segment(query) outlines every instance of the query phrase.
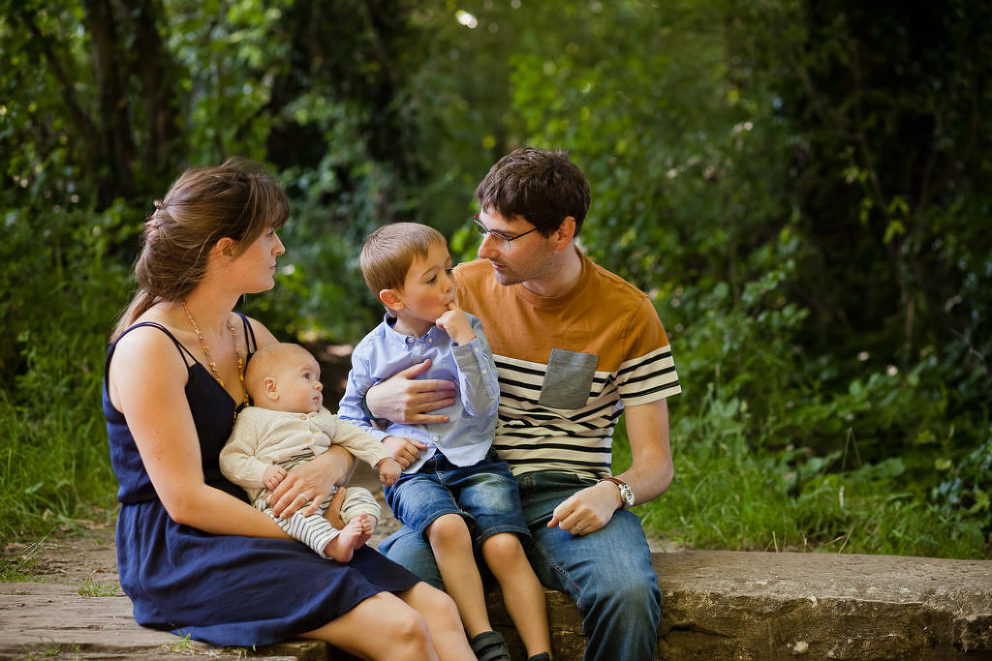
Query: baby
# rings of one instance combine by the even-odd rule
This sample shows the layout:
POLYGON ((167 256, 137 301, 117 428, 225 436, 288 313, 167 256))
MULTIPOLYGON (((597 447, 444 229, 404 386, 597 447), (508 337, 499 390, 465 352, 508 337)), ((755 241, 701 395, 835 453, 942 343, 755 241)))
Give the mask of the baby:
POLYGON ((348 487, 341 510, 344 528, 338 531, 325 516, 331 499, 326 499, 314 515, 304 516, 298 512, 283 521, 273 513, 268 497, 293 467, 326 452, 332 443, 341 444, 355 456, 377 468, 383 484, 389 486, 396 481, 402 469, 380 442, 364 431, 339 419, 324 407, 319 365, 313 356, 300 345, 282 343, 262 347, 252 357, 246 369, 246 384, 253 404, 239 413, 232 434, 220 455, 220 467, 225 477, 246 490, 255 507, 269 514, 286 533, 307 545, 321 556, 341 562, 350 562, 355 550, 368 541, 381 513, 380 507, 368 490, 360 487, 348 487))

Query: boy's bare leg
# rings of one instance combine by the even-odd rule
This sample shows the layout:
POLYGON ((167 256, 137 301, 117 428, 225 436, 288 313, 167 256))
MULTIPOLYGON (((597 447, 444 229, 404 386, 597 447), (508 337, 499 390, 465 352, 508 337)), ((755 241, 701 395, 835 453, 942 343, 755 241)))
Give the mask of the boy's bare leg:
POLYGON ((517 536, 512 533, 498 533, 483 541, 482 552, 488 566, 500 585, 506 607, 529 656, 551 651, 551 645, 544 589, 529 563, 517 536))
POLYGON ((324 549, 324 555, 343 563, 350 562, 355 551, 368 541, 371 536, 373 527, 369 516, 363 514, 357 516, 346 524, 339 534, 332 539, 324 549))
POLYGON ((344 487, 338 487, 331 500, 328 507, 322 516, 332 524, 332 526, 340 530, 346 527, 341 517, 341 511, 346 494, 344 487))
POLYGON ((492 630, 485 607, 485 599, 482 582, 473 552, 471 536, 467 525, 462 517, 456 514, 446 514, 439 517, 427 527, 427 537, 434 553, 438 568, 447 592, 452 598, 457 606, 463 624, 470 639, 481 633, 492 630))

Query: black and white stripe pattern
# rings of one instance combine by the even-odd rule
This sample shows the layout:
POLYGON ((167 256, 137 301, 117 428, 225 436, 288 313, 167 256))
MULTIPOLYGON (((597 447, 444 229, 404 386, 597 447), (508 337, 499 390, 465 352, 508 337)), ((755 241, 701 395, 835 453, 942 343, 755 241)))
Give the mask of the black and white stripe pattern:
POLYGON ((500 457, 507 461, 515 474, 541 470, 563 470, 596 477, 610 472, 612 433, 624 407, 649 403, 681 392, 670 349, 667 345, 643 356, 624 362, 616 372, 597 371, 593 378, 588 399, 581 409, 552 409, 539 404, 541 388, 547 369, 546 365, 496 355, 495 360, 499 375, 500 391, 499 420, 494 445, 500 457))

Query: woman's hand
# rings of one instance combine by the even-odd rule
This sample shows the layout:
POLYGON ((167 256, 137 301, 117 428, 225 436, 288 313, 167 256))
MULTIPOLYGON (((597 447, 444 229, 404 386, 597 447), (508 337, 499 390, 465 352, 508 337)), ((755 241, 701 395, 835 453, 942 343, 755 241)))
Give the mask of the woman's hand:
POLYGON ((304 462, 294 467, 270 495, 269 500, 275 515, 283 519, 288 518, 298 511, 306 517, 317 512, 321 503, 330 496, 335 486, 347 482, 354 468, 355 460, 345 449, 339 446, 332 446, 329 450, 311 461, 304 462))
POLYGON ((414 378, 430 368, 431 361, 429 359, 399 372, 388 379, 372 387, 366 394, 366 404, 373 415, 377 418, 383 418, 402 424, 444 423, 450 421, 447 415, 435 415, 428 413, 450 406, 454 404, 455 384, 446 380, 422 380, 414 378))

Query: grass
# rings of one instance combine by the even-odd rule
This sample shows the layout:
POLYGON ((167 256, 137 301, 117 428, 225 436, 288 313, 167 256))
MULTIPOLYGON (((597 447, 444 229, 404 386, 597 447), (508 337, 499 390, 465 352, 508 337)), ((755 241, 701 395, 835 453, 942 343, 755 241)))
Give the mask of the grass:
MULTIPOLYGON (((980 524, 947 516, 926 503, 922 495, 906 489, 904 468, 899 458, 842 472, 830 472, 837 464, 836 457, 796 459, 804 454, 792 448, 776 455, 755 450, 734 425, 723 425, 711 409, 697 417, 679 420, 673 413, 672 446, 676 474, 672 484, 662 497, 635 508, 647 532, 665 542, 689 548, 758 551, 807 551, 907 555, 958 558, 989 558, 985 537, 980 524)), ((621 425, 614 446, 614 473, 630 465, 629 448, 621 425)))
POLYGON ((77 591, 81 596, 96 597, 110 597, 123 595, 116 583, 103 583, 90 578, 86 578, 83 584, 77 591))
POLYGON ((74 526, 73 521, 83 518, 107 518, 115 509, 115 482, 110 465, 108 445, 100 407, 102 337, 65 331, 37 343, 27 357, 31 369, 17 378, 14 391, 0 390, 0 426, 5 430, 0 458, 0 540, 35 539, 51 532, 74 526))

